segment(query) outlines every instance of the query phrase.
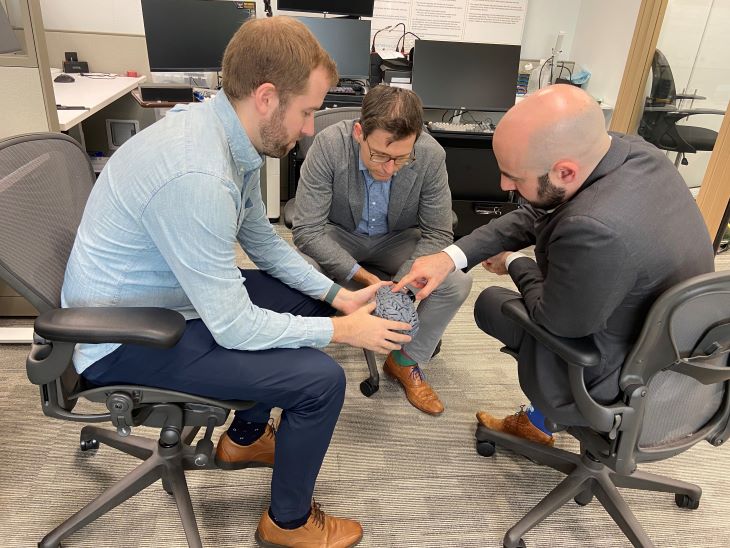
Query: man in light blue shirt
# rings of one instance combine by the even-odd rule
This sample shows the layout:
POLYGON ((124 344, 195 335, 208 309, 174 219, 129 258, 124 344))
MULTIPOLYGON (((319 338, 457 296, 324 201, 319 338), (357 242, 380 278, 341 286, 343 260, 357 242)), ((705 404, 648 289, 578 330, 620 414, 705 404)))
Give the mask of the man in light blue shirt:
MULTIPOLYGON (((414 259, 437 251, 453 242, 451 202, 443 148, 429 135, 423 132, 423 106, 417 95, 409 90, 381 85, 371 89, 364 99, 359 120, 342 121, 319 132, 305 158, 297 190, 293 227, 294 244, 325 273, 340 282, 367 286, 379 283, 380 277, 398 279, 408 272, 414 259)), ((437 415, 444 411, 444 406, 435 390, 425 379, 421 367, 429 362, 447 326, 470 292, 472 278, 459 270, 450 274, 438 290, 418 305, 419 328, 412 341, 399 350, 391 351, 382 369, 401 384, 410 403, 422 412, 437 415)))
POLYGON ((223 90, 207 103, 173 108, 165 118, 126 142, 108 162, 89 198, 66 271, 62 299, 64 306, 158 306, 178 310, 188 319, 185 333, 175 348, 163 350, 131 345, 79 345, 73 360, 78 371, 92 384, 132 383, 165 388, 226 400, 254 400, 257 406, 237 414, 228 432, 220 438, 215 459, 221 469, 273 465, 271 505, 260 521, 256 536, 270 545, 352 546, 362 537, 362 527, 355 521, 326 516, 312 501, 314 485, 344 399, 345 378, 341 366, 317 348, 336 341, 384 352, 397 349, 411 338, 395 330, 408 330, 410 325, 372 317, 374 289, 348 292, 315 270, 275 233, 267 220, 258 180, 263 155, 283 157, 301 135, 313 134, 312 114, 321 104, 327 89, 338 81, 334 63, 303 24, 289 18, 280 17, 246 22, 228 44, 223 61, 223 90), (260 270, 238 270, 235 261, 235 248, 238 243, 260 270), (272 406, 284 409, 277 435, 268 423, 272 406), (331 319, 336 310, 346 315, 331 319))

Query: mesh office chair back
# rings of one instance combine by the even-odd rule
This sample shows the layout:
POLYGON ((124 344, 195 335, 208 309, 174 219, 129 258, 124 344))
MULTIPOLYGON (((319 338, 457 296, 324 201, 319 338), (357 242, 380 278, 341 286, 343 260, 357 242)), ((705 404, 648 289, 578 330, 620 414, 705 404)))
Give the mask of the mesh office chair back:
POLYGON ((653 306, 645 322, 641 336, 625 363, 619 383, 625 392, 631 385, 644 384, 648 390, 639 437, 636 441, 636 461, 646 461, 666 458, 687 449, 702 439, 714 437, 722 423, 727 421, 728 390, 723 378, 730 374, 727 367, 730 347, 730 274, 724 272, 699 276, 675 286, 660 297, 653 306), (718 373, 717 378, 697 376, 713 369, 718 373))
POLYGON ((94 173, 87 156, 76 141, 62 134, 31 134, 5 140, 0 143, 0 253, 0 276, 16 291, 24 297, 40 312, 59 307, 64 273, 86 202, 94 181, 94 173))
POLYGON ((163 487, 175 499, 189 546, 197 548, 202 545, 185 477, 184 470, 214 468, 212 435, 215 427, 224 424, 230 409, 247 409, 254 403, 245 401, 218 401, 195 395, 138 385, 84 386, 71 361, 76 343, 116 342, 168 348, 178 341, 185 328, 185 320, 178 312, 157 308, 135 307, 100 307, 60 309, 61 292, 66 266, 85 207, 95 179, 87 155, 74 140, 62 134, 46 133, 20 136, 0 141, 0 278, 32 303, 41 312, 34 325, 36 336, 26 362, 26 371, 31 382, 39 386, 42 409, 45 415, 63 420, 88 423, 113 422, 117 432, 89 425, 80 429, 81 450, 96 449, 103 443, 143 460, 140 465, 46 535, 38 544, 43 548, 57 548, 62 540, 159 479, 163 479, 163 487), (83 399, 106 404, 106 411, 100 413, 74 412, 77 400, 83 399), (141 425, 160 428, 159 440, 131 435, 131 428, 141 425), (201 427, 206 434, 193 446, 194 439, 201 427))

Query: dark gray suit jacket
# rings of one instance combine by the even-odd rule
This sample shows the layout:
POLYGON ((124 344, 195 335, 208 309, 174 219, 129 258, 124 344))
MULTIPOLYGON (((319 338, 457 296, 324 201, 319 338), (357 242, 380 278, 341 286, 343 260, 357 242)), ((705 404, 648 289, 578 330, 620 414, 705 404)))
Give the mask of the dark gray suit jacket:
MULTIPOLYGON (((602 366, 585 371, 590 393, 601 402, 612 402, 618 394, 618 378, 621 365, 638 335, 649 307, 664 290, 684 279, 714 270, 713 251, 704 221, 682 177, 662 152, 638 137, 613 134, 610 149, 576 195, 550 213, 526 207, 491 222, 456 242, 468 258, 469 268, 502 251, 515 251, 534 244, 536 259, 518 258, 510 264, 509 272, 523 298, 532 319, 556 335, 567 337, 591 336, 602 355, 602 366)), ((554 421, 570 424, 581 423, 570 396, 565 363, 527 336, 518 360, 520 383, 525 394, 554 421)))
MULTIPOLYGON (((330 222, 353 233, 361 218, 365 197, 365 179, 359 168, 359 146, 352 135, 354 121, 343 121, 326 128, 317 134, 303 164, 297 189, 293 225, 293 241, 301 251, 315 260, 333 279, 345 279, 357 262, 350 254, 325 234, 325 225, 330 222)), ((388 210, 388 226, 390 233, 417 226, 421 231, 421 237, 410 259, 437 252, 453 242, 451 208, 451 197, 446 170, 444 150, 432 137, 424 132, 418 138, 415 144, 415 162, 399 170, 392 178, 388 210)), ((410 260, 405 262, 394 278, 399 279, 409 268, 410 260)))

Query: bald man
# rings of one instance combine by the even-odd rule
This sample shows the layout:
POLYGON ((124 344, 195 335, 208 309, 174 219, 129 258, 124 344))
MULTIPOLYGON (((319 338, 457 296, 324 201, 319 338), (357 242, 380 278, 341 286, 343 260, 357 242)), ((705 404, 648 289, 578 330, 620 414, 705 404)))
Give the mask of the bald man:
POLYGON ((638 335, 649 306, 667 288, 687 278, 713 270, 713 253, 707 229, 686 185, 665 154, 638 137, 606 132, 601 109, 589 95, 574 86, 554 85, 528 97, 506 113, 494 132, 493 147, 500 168, 502 189, 516 191, 530 204, 483 226, 439 253, 419 258, 393 290, 410 283, 421 288, 416 297, 425 298, 451 271, 481 264, 492 273, 510 275, 520 293, 494 286, 483 291, 474 305, 477 326, 518 353, 520 386, 535 406, 500 420, 482 411, 476 416, 483 425, 551 446, 553 435, 545 426, 545 417, 564 425, 586 425, 570 395, 566 363, 501 314, 501 304, 509 299, 522 298, 533 320, 557 336, 576 338, 590 336, 604 357, 600 366, 586 369, 585 378, 590 394, 601 403, 613 402, 618 395, 619 369, 638 335), (534 244, 536 261, 517 251, 534 244))

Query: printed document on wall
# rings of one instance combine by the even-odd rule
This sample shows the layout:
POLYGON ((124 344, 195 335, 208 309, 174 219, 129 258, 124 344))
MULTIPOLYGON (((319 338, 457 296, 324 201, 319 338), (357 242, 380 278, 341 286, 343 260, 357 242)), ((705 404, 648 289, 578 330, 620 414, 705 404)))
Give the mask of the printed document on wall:
MULTIPOLYGON (((408 31, 423 39, 521 45, 528 0, 375 0, 371 31, 372 35, 379 30, 390 27, 379 34, 376 41, 376 50, 393 50, 403 34, 403 25, 394 28, 397 23, 404 23, 408 31)), ((409 34, 405 40, 405 52, 411 48, 416 37, 409 34)))

